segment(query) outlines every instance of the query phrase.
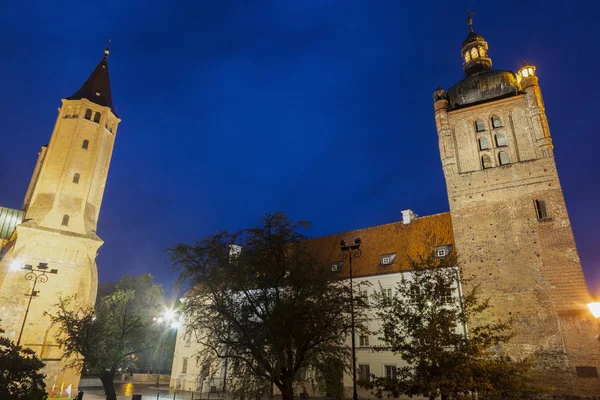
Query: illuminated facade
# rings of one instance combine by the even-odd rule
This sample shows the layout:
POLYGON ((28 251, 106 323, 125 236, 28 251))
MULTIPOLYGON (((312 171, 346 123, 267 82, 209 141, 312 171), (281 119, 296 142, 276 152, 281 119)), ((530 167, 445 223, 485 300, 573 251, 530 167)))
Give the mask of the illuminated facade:
MULTIPOLYGON (((447 90, 439 89, 434 92, 434 106, 441 161, 447 187, 450 213, 418 218, 406 210, 403 221, 315 239, 311 241, 319 258, 328 263, 339 261, 339 240, 361 236, 363 255, 353 267, 358 280, 369 280, 376 288, 381 283, 393 288, 406 270, 408 257, 455 248, 466 285, 480 285, 482 298, 489 298, 493 308, 485 317, 490 321, 514 319, 515 338, 501 351, 510 357, 536 356, 536 362, 532 372, 535 382, 554 393, 588 395, 597 394, 599 389, 597 370, 600 366, 600 353, 596 338, 597 324, 586 306, 591 300, 580 263, 554 158, 552 141, 535 67, 526 63, 518 72, 493 70, 485 38, 474 32, 469 18, 469 34, 462 44, 461 54, 465 78, 447 90), (394 261, 384 265, 385 259, 394 261)), ((171 385, 186 390, 210 390, 194 358, 199 346, 183 328, 179 333, 173 366, 171 385)), ((379 344, 375 336, 357 339, 357 360, 359 377, 366 371, 384 377, 389 367, 403 365, 402 360, 388 353, 375 353, 369 348, 379 344)), ((210 386, 218 391, 224 371, 217 371, 210 386)), ((345 375, 344 384, 351 396, 351 376, 345 375)), ((378 322, 373 320, 370 329, 376 328, 378 322)))
POLYGON ((62 354, 54 339, 54 330, 44 312, 52 312, 60 297, 73 296, 75 308, 91 306, 95 301, 98 283, 96 261, 97 252, 103 241, 95 234, 119 119, 113 107, 108 74, 108 49, 102 60, 80 89, 73 96, 63 99, 49 144, 42 147, 21 210, 0 208, 0 324, 8 338, 16 340, 22 334, 21 345, 32 348, 46 365, 44 369, 48 390, 54 385, 77 388, 79 380, 78 372, 65 367, 66 360, 61 360, 62 354), (49 268, 57 270, 57 274, 48 276, 48 282, 36 287, 37 295, 33 299, 24 324, 28 296, 31 292, 31 282, 25 279, 26 271, 21 270, 24 265, 37 266, 45 262, 49 268))

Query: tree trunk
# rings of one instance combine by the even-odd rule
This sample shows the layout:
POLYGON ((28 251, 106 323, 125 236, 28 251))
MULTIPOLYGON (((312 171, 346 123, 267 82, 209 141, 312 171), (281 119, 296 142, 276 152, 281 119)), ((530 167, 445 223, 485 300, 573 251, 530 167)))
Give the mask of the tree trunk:
POLYGON ((292 379, 284 379, 283 382, 283 386, 281 387, 280 388, 282 396, 282 400, 294 400, 293 381, 292 379))
POLYGON ((106 400, 117 400, 116 394, 114 386, 114 374, 110 371, 105 371, 100 375, 100 379, 102 383, 106 398, 106 400))

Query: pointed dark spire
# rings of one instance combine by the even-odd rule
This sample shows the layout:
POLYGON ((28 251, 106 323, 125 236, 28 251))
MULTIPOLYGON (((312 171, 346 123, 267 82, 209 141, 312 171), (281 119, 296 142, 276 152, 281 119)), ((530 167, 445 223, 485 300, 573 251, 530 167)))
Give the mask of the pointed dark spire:
POLYGON ((108 56, 110 52, 109 48, 107 47, 104 52, 104 56, 101 61, 79 90, 73 95, 67 98, 67 100, 79 100, 84 98, 96 104, 109 107, 115 116, 117 115, 112 102, 108 68, 108 56))

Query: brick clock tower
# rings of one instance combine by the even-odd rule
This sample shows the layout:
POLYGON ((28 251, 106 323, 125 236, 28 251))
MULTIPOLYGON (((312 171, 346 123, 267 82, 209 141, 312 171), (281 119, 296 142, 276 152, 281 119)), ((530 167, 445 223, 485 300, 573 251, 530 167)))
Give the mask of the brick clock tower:
POLYGON ((65 366, 60 348, 55 344, 54 331, 43 312, 52 312, 60 297, 74 297, 74 308, 92 306, 95 302, 98 282, 95 258, 103 241, 95 234, 119 119, 112 103, 108 69, 108 49, 104 57, 80 89, 70 97, 63 99, 49 144, 42 146, 21 211, 0 208, 0 223, 12 220, 12 229, 0 231, 5 237, 0 239, 0 325, 8 337, 16 341, 20 336, 20 344, 36 351, 46 365, 44 371, 48 392, 55 385, 77 389, 80 374, 65 366), (32 281, 27 281, 24 266, 31 266, 35 269, 41 263, 42 268, 47 265, 47 271, 56 270, 56 274, 48 274, 48 281, 38 285, 25 321, 26 308, 32 288, 32 281))
POLYGON ((466 77, 446 91, 439 88, 434 93, 434 105, 440 152, 447 188, 455 242, 464 278, 470 280, 468 285, 480 285, 482 296, 490 297, 495 317, 514 320, 515 337, 503 351, 512 356, 535 355, 534 373, 538 382, 559 392, 590 394, 598 392, 597 369, 600 365, 599 347, 595 338, 597 327, 586 306, 590 298, 582 270, 553 154, 553 146, 535 66, 525 64, 516 74, 511 71, 493 70, 487 43, 482 36, 474 32, 469 18, 470 32, 462 44, 463 70, 466 77))

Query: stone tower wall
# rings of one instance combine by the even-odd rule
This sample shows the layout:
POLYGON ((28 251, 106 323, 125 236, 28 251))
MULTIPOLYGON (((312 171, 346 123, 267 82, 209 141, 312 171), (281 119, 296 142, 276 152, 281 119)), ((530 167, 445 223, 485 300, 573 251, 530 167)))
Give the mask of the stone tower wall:
POLYGON ((536 355, 537 382, 556 388, 557 392, 588 394, 598 390, 598 380, 593 378, 578 378, 575 372, 577 366, 600 368, 600 356, 595 338, 595 323, 585 308, 590 299, 581 267, 552 151, 552 145, 537 80, 524 83, 526 93, 448 112, 448 102, 441 96, 437 96, 435 106, 441 158, 447 185, 456 248, 467 285, 479 285, 482 297, 490 297, 493 308, 488 318, 513 319, 516 336, 504 350, 513 356, 536 355), (549 219, 539 221, 534 200, 546 200, 549 219), (507 144, 504 148, 496 145, 495 134, 504 134, 507 144), (500 166, 499 155, 502 150, 508 155, 512 163, 500 166), (493 116, 502 118, 502 127, 494 128, 490 122, 493 116), (485 136, 491 149, 480 150, 479 140, 485 136), (485 154, 491 159, 491 168, 483 169, 482 158, 485 154), (478 132, 475 126, 477 118, 485 122, 485 130, 478 132))

